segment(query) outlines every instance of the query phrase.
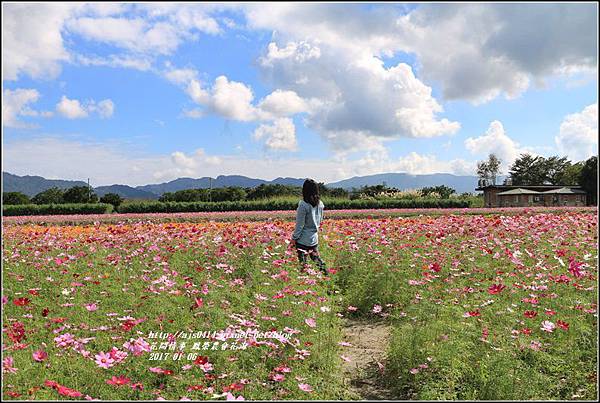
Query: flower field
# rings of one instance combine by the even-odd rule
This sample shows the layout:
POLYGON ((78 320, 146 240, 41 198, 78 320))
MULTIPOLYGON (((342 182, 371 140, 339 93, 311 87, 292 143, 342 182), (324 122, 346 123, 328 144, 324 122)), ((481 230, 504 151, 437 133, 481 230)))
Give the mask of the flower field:
POLYGON ((354 399, 341 370, 348 344, 342 339, 345 318, 390 324, 392 333, 385 360, 377 368, 377 379, 401 399, 593 399, 597 392, 597 210, 531 211, 461 214, 361 217, 324 220, 319 248, 330 272, 324 276, 315 267, 302 271, 288 242, 294 223, 278 215, 257 220, 217 221, 213 220, 168 222, 131 217, 125 222, 67 222, 3 221, 2 357, 3 361, 3 399, 53 400, 232 399, 354 399))

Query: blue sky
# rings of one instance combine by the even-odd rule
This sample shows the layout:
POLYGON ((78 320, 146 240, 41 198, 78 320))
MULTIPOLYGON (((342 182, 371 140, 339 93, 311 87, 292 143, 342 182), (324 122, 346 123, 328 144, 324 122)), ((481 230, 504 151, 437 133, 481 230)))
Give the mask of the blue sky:
POLYGON ((328 182, 352 176, 389 172, 474 174, 475 163, 493 152, 501 157, 504 171, 520 153, 565 155, 576 162, 597 153, 597 6, 593 4, 524 5, 485 4, 478 7, 465 4, 243 4, 239 5, 94 3, 73 6, 66 3, 3 4, 3 171, 65 179, 90 178, 93 185, 157 183, 177 178, 238 174, 269 179, 280 176, 309 177, 328 182), (534 37, 513 35, 534 21, 544 32, 534 37), (511 8, 519 8, 520 19, 515 22, 511 8), (540 12, 550 23, 539 21, 540 12), (572 8, 568 14, 558 6, 572 8))

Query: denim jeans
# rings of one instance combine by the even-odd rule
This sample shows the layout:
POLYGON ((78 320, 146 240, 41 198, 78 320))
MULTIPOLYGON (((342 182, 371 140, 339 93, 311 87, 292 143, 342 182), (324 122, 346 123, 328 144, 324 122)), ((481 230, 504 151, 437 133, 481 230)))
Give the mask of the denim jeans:
POLYGON ((318 245, 308 246, 296 243, 296 246, 299 262, 302 267, 307 263, 307 256, 310 256, 311 260, 317 263, 320 270, 325 272, 325 263, 321 258, 318 251, 318 245))

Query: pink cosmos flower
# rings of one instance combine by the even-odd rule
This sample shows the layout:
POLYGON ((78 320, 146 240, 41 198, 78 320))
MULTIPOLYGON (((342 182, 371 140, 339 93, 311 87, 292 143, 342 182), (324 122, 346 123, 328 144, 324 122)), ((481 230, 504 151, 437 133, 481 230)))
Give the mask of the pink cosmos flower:
POLYGON ((137 338, 139 339, 133 340, 135 339, 130 339, 130 341, 123 343, 123 347, 131 351, 135 356, 139 356, 144 352, 150 352, 151 350, 150 344, 141 337, 137 338))
POLYGON ((309 393, 313 391, 312 387, 308 384, 303 383, 299 383, 298 386, 301 390, 305 392, 309 392, 309 393))
POLYGON ((75 342, 73 335, 69 333, 66 333, 61 335, 54 338, 54 341, 57 343, 57 347, 67 347, 75 342))
POLYGON ((41 362, 45 360, 48 356, 48 355, 45 351, 41 350, 37 350, 32 353, 33 359, 38 362, 41 362))
POLYGON ((373 309, 372 310, 373 313, 379 313, 383 310, 382 309, 381 305, 374 305, 373 309))
POLYGON ((226 400, 229 401, 243 401, 246 399, 242 396, 234 397, 234 395, 229 392, 228 392, 226 396, 226 400))
POLYGON ((274 381, 279 382, 281 382, 285 380, 285 376, 283 374, 275 373, 271 375, 271 379, 274 381))
POLYGON ((103 368, 107 369, 111 367, 113 365, 114 361, 108 353, 100 352, 100 353, 95 355, 95 361, 97 365, 101 368, 103 368))
POLYGON ((3 363, 3 368, 2 372, 5 373, 16 373, 18 369, 13 367, 14 361, 13 357, 7 356, 9 357, 4 358, 3 363))
POLYGON ((96 311, 98 308, 98 306, 94 303, 89 303, 84 305, 86 309, 90 312, 96 311))
POLYGON ((541 325, 541 330, 548 332, 554 332, 552 331, 556 328, 555 324, 549 321, 543 321, 541 325))
POLYGON ((313 328, 316 327, 316 322, 314 318, 307 318, 306 320, 305 318, 305 322, 309 327, 313 328))

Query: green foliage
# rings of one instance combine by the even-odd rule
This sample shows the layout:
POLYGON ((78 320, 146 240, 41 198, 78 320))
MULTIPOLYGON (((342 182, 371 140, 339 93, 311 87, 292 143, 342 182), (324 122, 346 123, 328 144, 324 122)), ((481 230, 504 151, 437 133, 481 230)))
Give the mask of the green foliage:
POLYGON ((66 190, 63 195, 63 199, 65 203, 95 203, 98 201, 98 197, 90 187, 84 186, 75 186, 66 190))
POLYGON ((111 204, 115 208, 119 206, 123 201, 123 198, 119 195, 115 193, 108 193, 106 194, 100 198, 100 202, 103 203, 111 204))
POLYGON ((444 185, 439 185, 441 186, 429 187, 425 187, 422 189, 422 193, 424 197, 426 197, 433 193, 435 193, 439 194, 442 199, 449 199, 451 195, 456 193, 455 189, 449 187, 444 185))
POLYGON ((31 200, 34 204, 44 205, 47 204, 55 204, 64 203, 63 194, 64 196, 64 192, 61 188, 53 187, 46 190, 35 195, 31 200))
MULTIPOLYGON (((210 202, 168 202, 154 201, 134 202, 122 204, 118 209, 118 213, 157 213, 180 212, 239 211, 287 210, 297 209, 298 199, 271 199, 269 200, 210 202)), ((368 200, 330 199, 326 205, 326 209, 371 209, 394 208, 469 208, 469 202, 464 200, 438 199, 400 200, 402 199, 368 200)))
POLYGON ((28 196, 20 192, 3 192, 3 196, 2 200, 4 205, 18 205, 29 204, 30 200, 28 196))
POLYGON ((251 200, 266 199, 281 196, 293 196, 291 195, 299 196, 303 193, 300 187, 278 184, 262 184, 254 188, 248 189, 246 197, 247 200, 251 200))
POLYGON ((582 161, 573 165, 566 157, 553 156, 546 158, 539 156, 534 157, 528 154, 522 154, 513 164, 510 168, 509 174, 513 185, 540 185, 544 184, 559 185, 576 185, 583 165, 582 161))
POLYGON ((98 203, 92 203, 88 204, 84 203, 63 203, 59 204, 44 204, 40 205, 36 204, 16 205, 7 205, 3 206, 3 215, 8 216, 46 215, 63 215, 86 214, 104 214, 112 212, 113 208, 112 204, 98 203))
POLYGON ((588 205, 597 205, 597 191, 598 193, 597 184, 597 164, 598 156, 593 156, 586 160, 582 167, 579 178, 579 184, 587 193, 588 205))

